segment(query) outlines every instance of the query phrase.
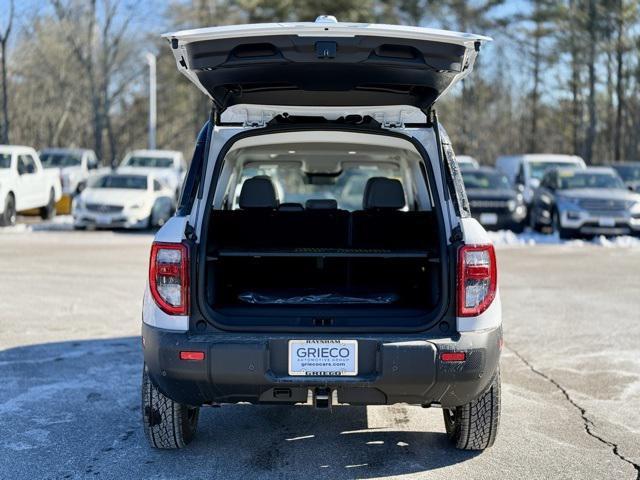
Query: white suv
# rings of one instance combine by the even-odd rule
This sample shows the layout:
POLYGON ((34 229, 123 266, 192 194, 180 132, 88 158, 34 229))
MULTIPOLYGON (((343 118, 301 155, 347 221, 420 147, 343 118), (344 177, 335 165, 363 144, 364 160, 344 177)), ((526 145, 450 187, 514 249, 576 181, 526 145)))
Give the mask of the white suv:
POLYGON ((314 23, 248 25, 191 30, 167 35, 181 71, 214 102, 211 116, 199 136, 176 215, 157 233, 151 251, 148 287, 144 296, 142 336, 145 360, 142 391, 144 429, 151 445, 158 448, 183 448, 194 436, 200 406, 229 403, 286 404, 306 403, 310 394, 317 408, 330 408, 333 402, 354 405, 405 403, 443 408, 446 431, 457 448, 482 450, 494 444, 500 412, 499 358, 502 345, 501 313, 494 248, 482 226, 471 216, 453 150, 433 110, 434 101, 471 70, 481 45, 489 39, 483 36, 412 27, 342 23, 323 16, 314 23))

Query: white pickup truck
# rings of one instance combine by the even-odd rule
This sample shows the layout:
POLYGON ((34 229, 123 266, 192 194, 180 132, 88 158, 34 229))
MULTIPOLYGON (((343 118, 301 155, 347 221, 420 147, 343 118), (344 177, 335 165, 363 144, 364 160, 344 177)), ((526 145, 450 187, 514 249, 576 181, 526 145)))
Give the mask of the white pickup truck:
POLYGON ((118 173, 129 174, 140 174, 144 175, 151 174, 174 192, 175 200, 177 202, 185 175, 186 171, 186 164, 182 153, 178 151, 164 150, 135 150, 127 153, 117 170, 118 173))
POLYGON ((48 148, 40 151, 39 154, 42 165, 45 170, 56 170, 59 174, 62 185, 63 194, 72 196, 81 192, 86 186, 87 181, 91 174, 95 172, 99 167, 99 163, 94 151, 87 149, 59 148, 48 148))
POLYGON ((43 219, 51 218, 55 213, 55 203, 61 198, 62 192, 59 175, 55 172, 48 172, 43 169, 38 154, 33 148, 21 146, 0 145, 0 225, 6 226, 15 224, 16 218, 16 212, 38 208, 40 215, 43 219))

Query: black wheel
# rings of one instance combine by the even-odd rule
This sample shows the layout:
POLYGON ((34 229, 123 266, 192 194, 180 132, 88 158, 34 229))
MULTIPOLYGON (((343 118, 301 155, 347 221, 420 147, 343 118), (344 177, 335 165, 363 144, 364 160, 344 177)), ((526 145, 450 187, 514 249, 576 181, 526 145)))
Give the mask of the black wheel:
POLYGON ((523 233, 524 229, 524 223, 517 223, 513 225, 511 229, 512 232, 518 234, 523 233))
POLYGON ((15 225, 17 216, 15 206, 15 197, 10 193, 6 196, 5 200, 3 213, 0 217, 0 226, 11 226, 15 225))
POLYGON ((534 211, 532 209, 528 211, 528 221, 529 225, 532 230, 532 231, 540 233, 542 231, 542 227, 540 223, 537 222, 537 215, 534 215, 534 211))
POLYGON ((53 189, 50 192, 49 200, 46 206, 40 208, 40 216, 43 220, 47 220, 52 219, 55 215, 55 193, 53 189))
POLYGON ((142 228, 145 230, 152 230, 156 227, 158 223, 157 216, 154 212, 155 210, 155 206, 151 211, 149 216, 144 227, 142 228))
POLYGON ((194 437, 197 426, 199 414, 199 407, 192 407, 178 403, 163 395, 155 386, 149 377, 146 366, 143 371, 142 388, 142 408, 144 431, 150 445, 155 448, 164 449, 177 449, 185 447, 194 437))
POLYGON ((443 409, 446 432, 448 437, 458 449, 467 450, 483 450, 492 446, 495 440, 499 424, 501 401, 501 395, 500 376, 498 371, 488 390, 468 404, 452 409, 443 409))
POLYGON ((552 232, 558 232, 559 238, 565 240, 574 239, 576 236, 573 230, 564 228, 561 226, 559 212, 555 209, 552 214, 552 232))

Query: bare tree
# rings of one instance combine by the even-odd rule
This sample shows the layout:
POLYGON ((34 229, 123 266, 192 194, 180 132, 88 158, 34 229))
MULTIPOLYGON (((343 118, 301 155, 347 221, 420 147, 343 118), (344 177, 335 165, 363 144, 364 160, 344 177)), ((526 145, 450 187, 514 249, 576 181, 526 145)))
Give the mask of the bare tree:
POLYGON ((3 122, 2 134, 1 132, 0 141, 5 144, 9 143, 10 131, 10 123, 8 103, 7 65, 7 45, 12 29, 15 12, 14 5, 14 1, 10 0, 9 12, 9 16, 7 25, 3 32, 0 32, 0 43, 1 65, 2 87, 3 122))
POLYGON ((593 149, 596 138, 598 119, 596 100, 596 70, 598 35, 598 27, 597 0, 589 0, 588 5, 588 16, 587 29, 589 41, 587 57, 588 77, 589 92, 587 101, 588 113, 588 127, 584 150, 585 161, 589 164, 593 161, 593 149))
POLYGON ((69 28, 65 29, 65 40, 80 66, 88 83, 91 106, 94 149, 100 158, 104 158, 105 149, 103 139, 105 131, 109 141, 109 163, 113 163, 117 152, 110 120, 111 108, 118 96, 123 94, 132 78, 140 74, 137 70, 124 68, 127 61, 131 59, 124 47, 130 37, 129 26, 131 19, 131 13, 122 15, 119 0, 90 0, 86 3, 69 0, 51 0, 58 21, 67 24, 69 28))

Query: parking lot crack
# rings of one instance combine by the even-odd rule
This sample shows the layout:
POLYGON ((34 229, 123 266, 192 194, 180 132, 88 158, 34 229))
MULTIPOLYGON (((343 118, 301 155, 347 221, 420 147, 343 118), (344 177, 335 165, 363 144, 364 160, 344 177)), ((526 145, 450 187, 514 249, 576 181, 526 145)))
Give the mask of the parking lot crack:
POLYGON ((640 480, 640 465, 627 458, 620 452, 619 445, 602 437, 593 431, 595 424, 587 415, 586 409, 579 405, 562 385, 550 376, 539 370, 528 360, 515 349, 505 344, 504 347, 510 351, 531 371, 556 387, 571 405, 580 412, 585 432, 593 438, 612 449, 613 454, 621 460, 633 466, 636 472, 636 480, 640 480))

